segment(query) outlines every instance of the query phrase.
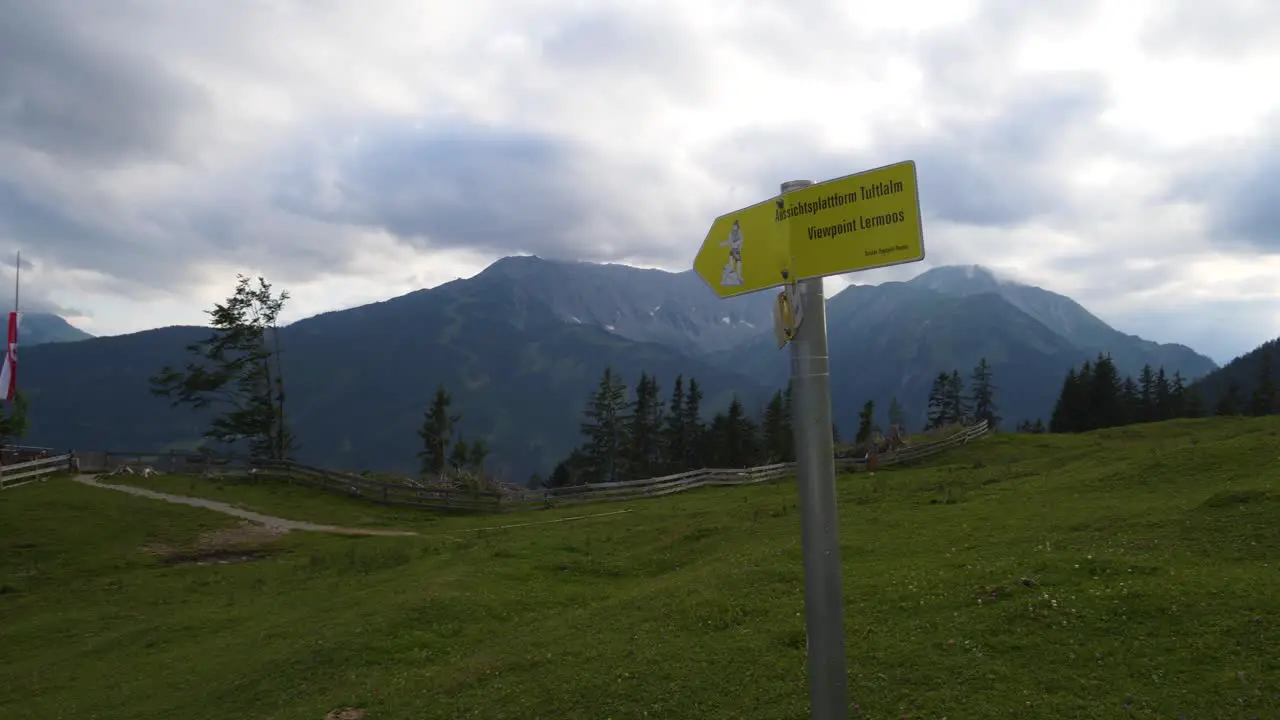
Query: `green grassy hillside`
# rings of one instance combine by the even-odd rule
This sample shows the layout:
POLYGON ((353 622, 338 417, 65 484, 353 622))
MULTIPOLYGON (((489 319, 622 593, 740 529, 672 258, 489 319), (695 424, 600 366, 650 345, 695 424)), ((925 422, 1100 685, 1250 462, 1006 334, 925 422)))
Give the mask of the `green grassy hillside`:
MULTIPOLYGON (((323 522, 402 522, 422 534, 407 538, 232 533, 234 518, 54 480, 0 494, 0 646, 0 714, 28 718, 266 718, 316 720, 338 706, 368 709, 368 720, 411 718, 806 718, 805 643, 799 534, 794 485, 710 489, 659 500, 487 518, 424 518, 335 498, 293 508, 294 516, 323 511, 323 522), (631 512, 487 531, 483 527, 621 511, 631 512), (187 561, 215 552, 243 563, 197 565, 187 561)), ((1076 437, 1002 435, 953 451, 925 467, 843 477, 840 484, 850 682, 860 718, 1261 718, 1280 717, 1280 582, 1274 560, 1280 529, 1280 419, 1231 418, 1125 428, 1076 437)), ((285 515, 293 488, 227 488, 205 491, 285 515)))

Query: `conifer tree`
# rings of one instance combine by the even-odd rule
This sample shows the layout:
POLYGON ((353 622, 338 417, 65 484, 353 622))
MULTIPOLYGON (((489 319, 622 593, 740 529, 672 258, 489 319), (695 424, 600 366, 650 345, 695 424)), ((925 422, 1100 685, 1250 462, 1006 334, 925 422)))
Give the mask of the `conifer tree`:
POLYGON ((627 457, 629 470, 636 478, 655 477, 661 474, 663 455, 662 431, 663 425, 663 415, 659 389, 656 379, 643 372, 635 388, 635 398, 631 406, 627 434, 627 457))
POLYGON ((587 459, 581 448, 572 451, 568 457, 557 465, 546 481, 545 485, 548 489, 586 484, 589 479, 586 471, 587 459))
POLYGON ((449 461, 449 451, 460 416, 451 412, 452 397, 440 383, 430 404, 425 412, 422 426, 418 429, 418 434, 423 444, 422 449, 418 454, 421 461, 421 474, 425 477, 431 475, 439 476, 444 472, 449 461))
POLYGON ((789 444, 786 436, 789 434, 785 414, 786 410, 783 391, 779 390, 775 393, 766 406, 761 425, 761 440, 766 464, 790 461, 787 454, 789 444))
POLYGON ((1130 376, 1126 376, 1120 392, 1120 398, 1124 413, 1124 424, 1141 422, 1142 410, 1140 385, 1130 376))
POLYGON ((684 417, 683 424, 686 435, 686 452, 684 463, 686 469, 698 469, 706 466, 706 426, 702 419, 702 409, 701 405, 703 394, 695 378, 690 378, 685 396, 683 413, 684 417))
POLYGON ((1187 390, 1184 378, 1181 376, 1180 371, 1175 371, 1170 382, 1169 409, 1169 417, 1174 418, 1186 417, 1187 390))
POLYGON ((665 465, 667 472, 674 473, 689 470, 686 464, 689 456, 689 439, 684 411, 685 401, 685 388, 683 375, 678 375, 675 380, 666 413, 664 427, 665 465))
POLYGON ((888 420, 891 428, 895 427, 902 428, 905 433, 903 411, 901 405, 897 397, 893 396, 888 411, 888 420))
POLYGON ((995 398, 996 387, 993 380, 991 367, 985 357, 980 359, 978 365, 974 368, 971 379, 972 385, 973 419, 977 422, 987 421, 989 430, 996 431, 1001 418, 998 414, 998 408, 995 398))
POLYGON ((927 402, 927 429, 935 429, 944 425, 948 417, 947 396, 949 376, 943 371, 933 379, 927 402))
POLYGON ((1273 372, 1273 361, 1271 349, 1269 348, 1262 352, 1255 388, 1250 398, 1249 407, 1249 414, 1253 416, 1263 416, 1272 414, 1275 410, 1276 392, 1276 384, 1273 372))
POLYGON ((584 413, 584 421, 581 426, 582 434, 587 438, 583 453, 585 460, 585 470, 593 482, 611 482, 623 479, 625 472, 626 427, 628 423, 627 410, 627 395, 625 385, 608 366, 604 371, 597 389, 584 413))
POLYGON ((1078 431, 1077 422, 1079 411, 1078 403, 1079 397, 1078 390, 1081 380, 1075 368, 1070 368, 1064 380, 1057 400, 1052 411, 1049 426, 1050 433, 1069 433, 1078 431))
POLYGON ((874 400, 868 400, 863 406, 858 416, 859 420, 859 424, 855 439, 856 444, 861 445, 870 441, 874 430, 874 400))
POLYGON ((966 395, 963 381, 958 371, 954 369, 946 379, 945 412, 945 424, 966 424, 971 413, 970 398, 966 395))
POLYGON ((1093 367, 1092 383, 1089 389, 1088 409, 1083 427, 1088 430, 1115 426, 1124 422, 1124 408, 1121 403, 1122 382, 1113 361, 1108 355, 1099 354, 1093 367))
POLYGON ((1200 418, 1206 415, 1205 401, 1200 388, 1192 384, 1186 388, 1184 396, 1184 408, 1183 416, 1189 418, 1200 418))
POLYGON ((484 474, 484 465, 488 457, 490 451, 488 445, 483 438, 476 438, 471 444, 467 451, 467 460, 471 467, 475 469, 478 473, 484 474))
POLYGON ((1215 415, 1220 416, 1231 416, 1241 414, 1242 403, 1240 386, 1233 380, 1220 398, 1215 408, 1215 415))
POLYGON ((1138 409, 1136 421, 1145 423, 1155 421, 1158 417, 1156 400, 1157 390, 1156 376, 1150 364, 1145 364, 1142 369, 1138 381, 1139 392, 1138 397, 1138 409))
POLYGON ((463 470, 470 467, 470 445, 463 438, 459 437, 453 445, 448 458, 448 465, 455 470, 463 470))
POLYGON ((1154 420, 1161 421, 1169 419, 1173 416, 1172 412, 1171 395, 1172 388, 1168 377, 1163 366, 1159 366, 1156 377, 1156 396, 1154 420))
POLYGON ((786 462, 796 461, 794 427, 793 404, 793 394, 791 385, 789 381, 783 393, 783 427, 781 435, 781 445, 784 450, 782 456, 786 462))
POLYGON ((717 413, 707 433, 707 441, 708 455, 712 465, 719 467, 750 467, 758 464, 759 445, 758 430, 748 417, 739 399, 735 395, 726 411, 717 413))

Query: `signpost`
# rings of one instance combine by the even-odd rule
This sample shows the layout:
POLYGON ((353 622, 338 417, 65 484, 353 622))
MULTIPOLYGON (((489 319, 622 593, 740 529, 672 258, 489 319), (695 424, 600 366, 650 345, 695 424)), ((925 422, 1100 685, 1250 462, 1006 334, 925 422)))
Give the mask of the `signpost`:
POLYGON ((925 255, 915 165, 909 161, 817 184, 804 180, 783 183, 775 199, 717 218, 696 257, 693 268, 722 299, 784 285, 775 307, 775 330, 781 348, 789 341, 792 347, 791 385, 801 514, 811 719, 816 720, 845 720, 848 716, 848 702, 831 409, 828 345, 822 277, 923 260, 925 255))

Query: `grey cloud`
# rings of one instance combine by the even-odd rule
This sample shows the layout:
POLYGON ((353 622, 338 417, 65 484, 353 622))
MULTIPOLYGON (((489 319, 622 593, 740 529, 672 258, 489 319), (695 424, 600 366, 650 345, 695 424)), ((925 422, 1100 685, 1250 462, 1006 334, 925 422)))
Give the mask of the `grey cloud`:
POLYGON ((540 39, 541 55, 557 73, 572 75, 586 73, 596 76, 595 80, 606 83, 639 77, 661 80, 662 90, 690 96, 703 88, 703 48, 686 28, 676 23, 667 14, 638 11, 619 12, 615 9, 594 8, 586 13, 567 16, 566 20, 540 39))
POLYGON ((73 317, 91 317, 92 314, 73 307, 60 304, 40 295, 32 296, 28 293, 23 293, 20 300, 22 312, 37 313, 45 313, 58 315, 64 318, 73 317))
POLYGON ((1272 49, 1280 42, 1280 3, 1270 0, 1166 0, 1156 5, 1163 11, 1144 30, 1141 43, 1147 52, 1164 56, 1181 54, 1208 55, 1229 58, 1272 49))
POLYGON ((20 258, 18 252, 20 251, 15 251, 12 261, 6 260, 2 261, 2 263, 5 267, 12 268, 16 267, 22 270, 27 271, 34 269, 34 265, 29 258, 20 258))
POLYGON ((109 43, 91 30, 93 17, 82 12, 86 5, 66 0, 0 0, 0 44, 4 58, 0 65, 0 142, 16 143, 59 157, 63 162, 109 164, 140 158, 166 157, 183 154, 186 123, 207 106, 201 92, 166 72, 164 59, 136 51, 130 38, 120 37, 109 43))
POLYGON ((10 244, 29 249, 31 259, 42 258, 63 267, 91 269, 100 273, 96 289, 134 295, 141 289, 132 281, 145 277, 158 286, 170 281, 183 282, 184 255, 191 247, 178 243, 143 246, 131 238, 111 231, 103 225, 79 219, 75 210, 0 176, 0 239, 7 239, 10 244))
MULTIPOLYGON (((19 300, 21 310, 25 312, 58 314, 64 317, 77 316, 86 316, 86 313, 78 309, 55 302, 49 298, 46 292, 48 288, 39 282, 39 276, 32 278, 31 271, 38 270, 39 264, 31 260, 29 253, 21 258, 22 284, 19 300)), ((16 277, 13 269, 16 263, 16 251, 11 252, 6 247, 4 254, 7 259, 0 263, 0 311, 9 311, 13 297, 16 277)))
POLYGON ((936 102, 951 102, 971 108, 1004 92, 1003 79, 1008 77, 1019 42, 1029 33, 1045 31, 1054 32, 1087 17, 1101 5, 1101 0, 1046 0, 1039 2, 1020 0, 986 0, 979 3, 973 16, 964 22, 932 30, 916 36, 912 45, 913 53, 920 61, 929 90, 926 94, 936 102))
POLYGON ((1280 253, 1280 167, 1280 131, 1274 130, 1268 135, 1243 142, 1234 148, 1215 148, 1216 152, 1198 152, 1186 160, 1171 185, 1166 199, 1176 202, 1189 201, 1202 204, 1207 211, 1208 237, 1215 243, 1270 253, 1280 253))
MULTIPOLYGON (((1100 314, 1108 323, 1144 338, 1160 342, 1178 342, 1207 355, 1221 365, 1280 335, 1280 304, 1251 301, 1199 301, 1194 307, 1165 309, 1159 308, 1146 308, 1139 310, 1100 314)), ((1087 300, 1075 298, 1088 306, 1087 300)))
POLYGON ((434 248, 460 247, 504 253, 524 251, 551 257, 592 256, 592 249, 574 239, 574 232, 600 214, 586 191, 592 167, 589 152, 566 139, 512 130, 461 127, 421 130, 401 126, 370 133, 354 148, 333 161, 337 181, 321 181, 326 174, 311 153, 301 153, 279 177, 275 200, 282 209, 319 220, 383 228, 403 238, 434 248))
POLYGON ((1065 184, 1054 163, 1082 130, 1086 132, 1106 107, 1105 87, 1096 77, 1073 75, 1047 75, 1026 81, 991 120, 954 123, 940 135, 897 143, 900 155, 916 158, 921 176, 922 203, 939 218, 967 224, 999 226, 1016 225, 1059 208, 1066 197, 1065 184))
POLYGON ((881 126, 873 132, 875 153, 825 153, 805 141, 810 134, 803 127, 758 129, 729 138, 705 155, 705 162, 750 190, 759 200, 776 193, 778 181, 800 175, 819 181, 908 159, 917 161, 922 209, 929 218, 963 224, 1008 227, 1057 211, 1069 204, 1067 187, 1055 164, 1072 146, 1093 141, 1099 132, 1095 122, 1107 105, 1106 85, 1094 75, 1043 74, 1026 79, 995 104, 996 112, 986 119, 952 118, 937 133, 925 133, 912 128, 881 126))

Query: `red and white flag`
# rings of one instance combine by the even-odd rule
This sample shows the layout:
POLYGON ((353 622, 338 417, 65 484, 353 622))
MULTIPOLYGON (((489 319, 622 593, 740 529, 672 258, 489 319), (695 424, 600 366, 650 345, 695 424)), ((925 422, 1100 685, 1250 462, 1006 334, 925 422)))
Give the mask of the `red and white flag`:
POLYGON ((16 375, 18 332, 18 312, 10 312, 8 320, 7 343, 2 366, 0 366, 0 392, 4 392, 4 400, 12 402, 16 392, 16 375))

